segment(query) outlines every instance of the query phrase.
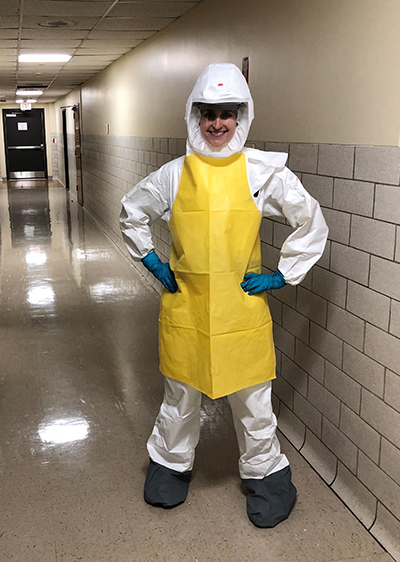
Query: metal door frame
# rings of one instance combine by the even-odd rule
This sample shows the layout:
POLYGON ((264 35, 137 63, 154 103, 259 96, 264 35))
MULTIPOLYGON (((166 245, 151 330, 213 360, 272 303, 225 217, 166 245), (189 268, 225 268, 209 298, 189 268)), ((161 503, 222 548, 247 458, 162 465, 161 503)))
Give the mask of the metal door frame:
POLYGON ((76 182, 77 198, 80 205, 83 206, 83 182, 81 150, 82 150, 81 141, 81 131, 80 108, 79 102, 72 107, 74 122, 75 155, 76 169, 76 182))
POLYGON ((4 147, 5 151, 6 170, 7 176, 7 181, 20 181, 24 179, 31 180, 48 180, 47 152, 46 138, 45 119, 45 110, 42 108, 37 108, 30 110, 26 110, 31 112, 40 113, 42 129, 43 139, 44 165, 44 177, 16 178, 10 178, 9 163, 8 153, 7 126, 6 114, 13 113, 17 114, 22 115, 27 112, 15 108, 11 109, 3 109, 2 115, 3 119, 4 147))
POLYGON ((68 152, 68 145, 66 111, 66 107, 61 108, 62 112, 62 127, 63 145, 64 167, 65 188, 68 190, 70 189, 69 173, 68 152))

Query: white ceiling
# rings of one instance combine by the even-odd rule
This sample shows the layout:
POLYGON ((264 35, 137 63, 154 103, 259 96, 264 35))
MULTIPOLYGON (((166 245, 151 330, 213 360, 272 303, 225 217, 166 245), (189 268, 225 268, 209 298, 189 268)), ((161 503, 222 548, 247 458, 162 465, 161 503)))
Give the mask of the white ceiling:
POLYGON ((40 102, 53 102, 90 78, 127 52, 168 25, 201 2, 202 0, 112 0, 108 1, 96 0, 0 0, 0 96, 14 103, 16 87, 42 87, 45 91, 40 98, 40 102), (18 55, 27 53, 60 53, 73 55, 69 62, 52 64, 18 63, 18 55), (38 24, 45 22, 64 22, 69 21, 75 24, 70 27, 43 27, 38 24))

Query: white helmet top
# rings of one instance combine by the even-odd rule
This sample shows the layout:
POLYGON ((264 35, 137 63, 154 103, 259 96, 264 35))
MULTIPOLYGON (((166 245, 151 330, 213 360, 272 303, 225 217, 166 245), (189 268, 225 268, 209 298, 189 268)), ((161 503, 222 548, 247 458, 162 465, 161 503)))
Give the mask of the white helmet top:
POLYGON ((187 101, 185 119, 188 131, 187 154, 196 153, 210 157, 223 158, 228 157, 242 150, 246 141, 254 115, 254 109, 253 102, 247 82, 237 66, 230 63, 216 63, 208 66, 199 77, 187 101), (199 124, 201 114, 197 104, 227 104, 238 103, 237 126, 232 140, 227 144, 221 147, 212 147, 202 137, 199 124))

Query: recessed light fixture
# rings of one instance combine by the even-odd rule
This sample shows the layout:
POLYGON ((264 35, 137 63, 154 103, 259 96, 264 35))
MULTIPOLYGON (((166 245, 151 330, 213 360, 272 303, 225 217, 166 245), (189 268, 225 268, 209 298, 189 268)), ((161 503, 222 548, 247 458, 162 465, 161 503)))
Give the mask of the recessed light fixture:
POLYGON ((29 90, 19 89, 16 91, 16 95, 21 96, 39 96, 43 94, 43 90, 29 90))
POLYGON ((26 102, 29 103, 35 103, 38 101, 35 99, 27 99, 26 102))
POLYGON ((23 99, 17 99, 16 98, 15 103, 19 104, 21 103, 25 103, 25 100, 23 99))
POLYGON ((19 62, 38 63, 49 62, 47 63, 58 62, 65 62, 70 61, 71 55, 63 54, 43 54, 37 53, 39 54, 21 54, 18 58, 19 62))
POLYGON ((77 22, 69 20, 45 20, 38 23, 39 26, 44 27, 61 28, 68 27, 72 27, 78 24, 77 23, 77 22))

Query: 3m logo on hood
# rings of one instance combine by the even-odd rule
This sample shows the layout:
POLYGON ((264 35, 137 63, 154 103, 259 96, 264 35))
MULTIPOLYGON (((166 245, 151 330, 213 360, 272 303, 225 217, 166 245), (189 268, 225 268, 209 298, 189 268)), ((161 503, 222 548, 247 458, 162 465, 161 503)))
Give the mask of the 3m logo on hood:
POLYGON ((233 64, 227 63, 210 64, 198 78, 186 105, 185 119, 188 130, 188 140, 187 153, 199 153, 205 156, 221 158, 229 157, 233 154, 241 151, 247 139, 248 134, 254 115, 253 102, 248 85, 239 68, 233 64), (216 148, 208 145, 202 137, 199 126, 200 116, 200 111, 196 103, 216 104, 227 103, 235 103, 240 104, 235 134, 232 140, 225 146, 216 148))

